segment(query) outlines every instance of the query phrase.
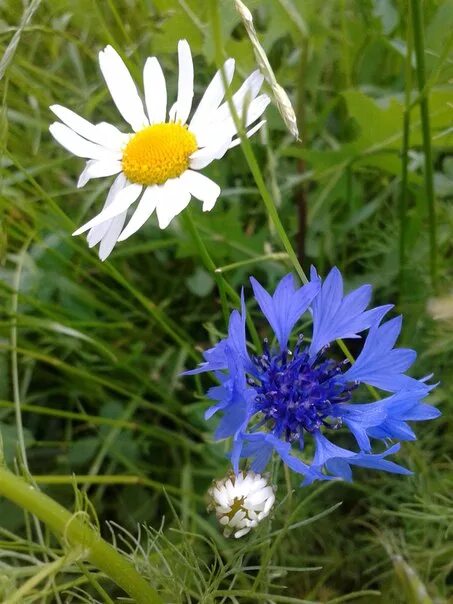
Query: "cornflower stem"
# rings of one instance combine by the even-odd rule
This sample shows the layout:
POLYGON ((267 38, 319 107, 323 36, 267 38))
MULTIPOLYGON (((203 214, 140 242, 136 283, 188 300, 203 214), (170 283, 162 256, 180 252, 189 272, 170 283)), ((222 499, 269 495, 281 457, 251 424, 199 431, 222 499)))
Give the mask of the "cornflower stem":
POLYGON ((122 556, 93 529, 76 514, 72 514, 49 496, 39 491, 22 478, 14 474, 5 467, 0 466, 0 495, 36 516, 61 540, 65 542, 70 548, 81 548, 86 554, 86 560, 103 572, 139 604, 160 604, 162 600, 157 593, 134 568, 131 563, 122 556))
MULTIPOLYGON (((300 263, 288 237, 278 214, 277 208, 267 187, 249 140, 246 135, 240 118, 231 97, 231 94, 228 89, 226 96, 230 111, 238 132, 241 142, 241 147, 269 216, 275 228, 277 234, 295 269, 303 283, 308 283, 308 279, 300 263)), ((211 0, 210 5, 212 26, 214 35, 216 63, 220 66, 222 59, 222 38, 219 11, 219 3, 215 0, 211 0)))
POLYGON ((426 86, 424 47, 424 36, 422 12, 422 0, 410 0, 412 26, 413 30, 414 46, 416 62, 416 71, 419 96, 420 113, 422 125, 423 146, 425 169, 425 176, 424 181, 428 207, 429 234, 430 248, 430 265, 431 281, 433 289, 437 289, 437 234, 433 166, 431 138, 430 117, 428 96, 426 86))

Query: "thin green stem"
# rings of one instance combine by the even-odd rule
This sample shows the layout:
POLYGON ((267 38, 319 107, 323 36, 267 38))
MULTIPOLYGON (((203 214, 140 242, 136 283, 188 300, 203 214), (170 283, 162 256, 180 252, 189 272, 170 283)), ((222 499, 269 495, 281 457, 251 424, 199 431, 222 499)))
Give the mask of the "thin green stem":
POLYGON ((428 92, 425 87, 426 82, 424 48, 424 35, 422 11, 422 0, 410 0, 412 24, 414 37, 414 46, 416 61, 416 69, 418 89, 420 96, 419 102, 422 127, 423 145, 425 168, 425 186, 428 208, 429 233, 430 249, 430 265, 431 281, 433 289, 437 289, 437 234, 433 166, 429 107, 428 92))
MULTIPOLYGON (((11 303, 11 330, 10 334, 11 350, 11 359, 12 385, 14 404, 16 427, 20 461, 26 474, 30 476, 23 428, 21 398, 20 393, 18 358, 17 335, 17 318, 19 293, 22 270, 26 252, 31 241, 31 237, 27 239, 20 252, 17 259, 17 265, 13 280, 13 289, 11 303)), ((34 516, 33 521, 38 539, 41 545, 44 545, 44 538, 42 529, 38 519, 34 516)), ((46 554, 43 558, 47 559, 46 554)))
POLYGON ((26 250, 29 244, 29 239, 18 254, 17 261, 17 265, 13 279, 13 291, 11 301, 11 329, 10 333, 11 353, 12 387, 15 411, 15 415, 18 444, 20 455, 20 460, 24 467, 27 473, 29 473, 28 463, 23 428, 20 395, 17 347, 17 316, 19 291, 22 268, 24 262, 26 250))
POLYGON ((406 42, 405 81, 405 104, 403 118, 403 137, 401 154, 402 158, 402 168, 401 189, 399 219, 400 219, 399 271, 400 287, 400 296, 403 292, 404 288, 406 265, 406 237, 407 231, 406 227, 407 217, 408 195, 408 159, 410 128, 411 95, 412 83, 412 67, 411 63, 412 55, 412 40, 410 22, 408 18, 406 42))
POLYGON ((262 262, 269 261, 273 261, 288 260, 288 254, 285 252, 276 252, 268 254, 260 255, 255 257, 239 261, 220 267, 215 268, 215 273, 223 273, 242 267, 252 264, 256 264, 262 262))
POLYGON ((99 534, 77 515, 71 513, 47 495, 37 490, 33 486, 4 467, 0 467, 0 494, 37 517, 61 540, 73 548, 82 548, 86 553, 86 559, 97 568, 105 573, 110 579, 127 593, 139 604, 160 604, 162 600, 157 593, 134 568, 131 563, 122 556, 109 544, 101 538, 99 534))
POLYGON ((226 324, 228 324, 229 316, 229 312, 224 278, 216 270, 216 266, 209 253, 198 231, 191 215, 190 208, 181 216, 198 249, 200 257, 205 267, 213 277, 217 285, 220 297, 224 319, 226 324))
POLYGON ((58 558, 53 562, 42 565, 39 571, 22 584, 21 587, 17 589, 11 597, 4 601, 4 604, 19 604, 24 601, 25 596, 31 592, 43 581, 49 577, 56 574, 61 568, 71 563, 76 561, 81 554, 75 552, 70 555, 58 558))
MULTIPOLYGON (((218 286, 221 298, 223 311, 226 324, 229 322, 229 313, 225 294, 228 293, 231 299, 236 306, 240 306, 241 302, 241 298, 230 284, 226 280, 222 273, 218 271, 216 266, 204 242, 199 233, 190 213, 189 209, 183 216, 186 225, 196 243, 200 253, 200 256, 207 269, 213 276, 218 286)), ((255 327, 253 323, 247 315, 246 321, 250 331, 251 337, 258 351, 261 345, 260 340, 255 327)))

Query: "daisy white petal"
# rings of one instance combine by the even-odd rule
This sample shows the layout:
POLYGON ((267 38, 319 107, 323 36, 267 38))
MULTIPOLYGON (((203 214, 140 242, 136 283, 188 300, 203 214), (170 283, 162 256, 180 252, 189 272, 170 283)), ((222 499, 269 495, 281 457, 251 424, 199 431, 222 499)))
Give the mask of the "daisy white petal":
POLYGON ((103 222, 103 223, 92 228, 89 232, 87 237, 87 241, 89 248, 91 248, 98 244, 101 241, 108 231, 114 219, 115 218, 103 222))
MULTIPOLYGON (((259 130, 266 122, 266 120, 262 120, 252 128, 247 131, 246 134, 247 138, 249 138, 259 130)), ((235 138, 231 143, 229 147, 229 149, 233 148, 240 144, 241 140, 240 138, 235 138)))
POLYGON ((177 100, 170 112, 170 120, 179 121, 185 125, 191 109, 194 92, 193 86, 194 78, 194 73, 192 57, 190 47, 186 40, 180 40, 178 44, 178 67, 179 71, 178 82, 178 93, 177 100))
POLYGON ((189 164, 191 169, 199 170, 205 167, 215 160, 222 157, 228 149, 231 142, 231 136, 214 145, 203 148, 193 153, 190 158, 189 164))
POLYGON ((78 235, 118 215, 124 211, 133 203, 134 203, 139 196, 142 190, 142 185, 136 184, 129 184, 117 193, 114 199, 109 206, 105 208, 102 212, 74 232, 73 235, 78 235))
MULTIPOLYGON (((238 110, 238 117, 243 123, 245 128, 246 128, 255 122, 264 112, 270 101, 270 97, 263 93, 251 101, 247 106, 245 103, 240 113, 238 110)), ((222 133, 227 134, 227 132, 231 139, 237 132, 237 128, 234 120, 231 115, 227 120, 224 120, 219 126, 215 123, 209 125, 210 129, 215 131, 221 129, 222 133)), ((216 156, 215 159, 219 159, 224 155, 216 156)))
POLYGON ((102 239, 100 244, 99 251, 99 258, 103 261, 109 256, 113 249, 118 239, 118 237, 122 230, 127 214, 127 209, 124 212, 112 219, 107 232, 102 239))
MULTIPOLYGON (((107 232, 113 219, 111 219, 90 229, 87 237, 87 241, 90 248, 100 242, 107 232)), ((125 177, 122 173, 117 176, 109 190, 106 200, 103 207, 103 210, 109 206, 115 198, 118 192, 124 188, 127 182, 125 177)))
POLYGON ((104 50, 99 52, 99 61, 101 70, 113 100, 119 111, 127 122, 129 123, 134 131, 138 131, 149 123, 144 112, 143 105, 133 80, 125 64, 119 55, 113 47, 107 46, 104 50))
MULTIPOLYGON (((208 86, 190 122, 190 129, 197 135, 198 131, 203 125, 212 115, 218 108, 225 94, 225 89, 222 76, 222 70, 219 70, 214 77, 208 86)), ((230 85, 234 74, 235 64, 234 59, 228 59, 222 68, 224 73, 227 85, 230 85)))
POLYGON ((185 209, 189 203, 191 196, 189 191, 180 181, 180 179, 170 179, 163 185, 159 187, 158 198, 156 210, 159 226, 161 229, 165 229, 173 219, 176 216, 185 209))
POLYGON ((138 205, 135 211, 124 230, 122 232, 117 241, 122 241, 126 239, 136 232, 145 223, 155 210, 158 198, 158 187, 155 185, 147 188, 142 196, 138 205))
POLYGON ((246 109, 246 113, 245 126, 247 127, 257 120, 264 112, 271 100, 269 96, 265 94, 262 94, 254 99, 246 109))
POLYGON ((219 185, 204 175, 188 169, 180 178, 180 179, 188 189, 191 194, 198 199, 203 202, 203 211, 210 211, 214 206, 221 192, 219 185))
POLYGON ((125 144, 130 138, 133 135, 129 133, 123 133, 114 126, 106 122, 102 122, 94 125, 95 129, 100 140, 103 140, 102 145, 112 150, 121 152, 125 144))
POLYGON ((197 142, 200 149, 205 147, 214 146, 219 146, 219 141, 226 141, 227 139, 231 140, 236 133, 236 128, 232 119, 221 122, 207 122, 200 126, 196 135, 197 142))
POLYGON ((71 110, 60 105, 55 104, 55 105, 50 106, 51 111, 67 126, 72 130, 89 141, 97 143, 103 146, 106 146, 102 136, 96 128, 96 126, 87 120, 83 118, 71 110))
POLYGON ((112 160, 89 160, 79 178, 77 185, 78 188, 83 187, 90 179, 114 175, 119 173, 122 169, 122 165, 120 161, 112 160))
POLYGON ((67 126, 61 123, 55 122, 49 128, 50 133, 62 146, 75 155, 82 158, 104 160, 106 159, 117 160, 121 158, 120 152, 115 152, 83 138, 77 134, 67 126))
POLYGON ((151 57, 146 60, 143 74, 144 84, 145 99, 148 116, 150 124, 164 122, 166 117, 167 97, 167 93, 165 77, 159 62, 156 57, 151 57))
POLYGON ((53 105, 49 107, 55 115, 67 126, 77 134, 90 141, 112 150, 119 152, 124 141, 129 136, 123 134, 114 126, 103 122, 99 124, 93 124, 69 109, 59 105, 53 105))
MULTIPOLYGON (((174 217, 184 210, 193 195, 202 201, 204 211, 212 210, 220 193, 220 187, 216 183, 196 172, 224 155, 229 148, 238 144, 237 131, 228 103, 224 102, 225 90, 231 84, 235 66, 234 59, 228 59, 210 82, 190 122, 190 127, 186 126, 191 111, 194 92, 194 72, 191 51, 186 39, 178 43, 178 88, 177 99, 167 115, 167 93, 165 77, 157 57, 148 57, 143 70, 145 109, 129 71, 118 53, 110 45, 99 53, 100 68, 115 104, 134 132, 124 134, 114 126, 104 122, 94 124, 61 105, 52 105, 51 109, 63 122, 50 125, 50 131, 57 141, 75 155, 89 160, 79 178, 78 187, 84 186, 90 179, 120 174, 121 179, 115 180, 102 211, 75 232, 76 235, 88 230, 87 242, 91 246, 101 243, 100 258, 105 259, 118 241, 126 239, 138 230, 155 210, 160 228, 166 228, 174 217), (138 199, 144 190, 143 197, 125 228, 126 213, 130 205, 138 199)), ((262 123, 253 126, 269 102, 266 95, 258 96, 264 77, 257 71, 249 76, 231 99, 245 127, 252 126, 247 133, 249 137, 260 128, 262 123)))
MULTIPOLYGON (((264 80, 263 76, 258 69, 256 70, 246 79, 237 92, 233 95, 232 100, 239 116, 242 116, 244 106, 252 101, 258 94, 264 80)), ((219 108, 213 117, 213 120, 221 120, 228 119, 231 115, 231 114, 228 102, 226 100, 219 108)))

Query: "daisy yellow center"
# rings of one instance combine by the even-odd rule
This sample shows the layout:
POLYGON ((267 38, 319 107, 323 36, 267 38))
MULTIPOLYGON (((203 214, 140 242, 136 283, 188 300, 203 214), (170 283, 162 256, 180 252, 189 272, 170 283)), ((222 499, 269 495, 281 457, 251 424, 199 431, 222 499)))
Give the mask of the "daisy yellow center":
POLYGON ((195 136, 184 126, 178 123, 160 123, 145 127, 134 135, 127 144, 123 152, 122 163, 123 172, 130 182, 146 185, 162 184, 169 179, 178 177, 188 169, 190 155, 198 148, 195 136))

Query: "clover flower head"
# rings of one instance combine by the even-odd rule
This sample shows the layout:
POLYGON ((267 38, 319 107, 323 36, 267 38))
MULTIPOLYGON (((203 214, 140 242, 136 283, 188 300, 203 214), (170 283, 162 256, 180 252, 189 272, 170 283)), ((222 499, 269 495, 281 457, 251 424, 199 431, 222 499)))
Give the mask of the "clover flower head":
POLYGON ((269 515, 275 501, 274 489, 268 483, 268 477, 250 471, 248 472, 239 472, 236 476, 233 472, 225 478, 214 482, 208 492, 210 498, 209 509, 214 510, 220 523, 224 528, 224 536, 229 537, 232 533, 236 539, 242 537, 269 515))
MULTIPOLYGON (((145 223, 155 210, 160 228, 164 229, 189 203, 192 196, 200 200, 204 211, 210 211, 214 206, 221 191, 219 186, 199 171, 215 160, 222 158, 229 149, 239 144, 237 128, 227 101, 223 102, 226 86, 230 85, 234 75, 235 63, 233 59, 228 59, 209 84, 198 106, 190 118, 194 93, 194 71, 190 47, 185 39, 178 43, 179 74, 177 99, 167 113, 167 91, 165 77, 156 56, 148 58, 143 70, 144 104, 126 66, 117 52, 110 45, 99 53, 99 64, 112 98, 124 120, 130 125, 132 132, 123 133, 114 126, 104 122, 93 124, 65 107, 53 104, 50 108, 61 121, 53 123, 49 129, 54 138, 71 153, 88 160, 77 184, 81 188, 91 179, 117 175, 109 191, 102 212, 74 232, 74 236, 88 231, 88 243, 90 247, 100 243, 99 254, 102 261, 110 254, 117 242, 127 239, 145 223), (129 207, 138 201, 135 210, 124 228, 129 207)), ((271 100, 266 94, 259 94, 264 78, 258 70, 252 73, 232 97, 232 103, 250 137, 266 122, 257 122, 271 100)))
POLYGON ((246 309, 243 297, 241 311, 233 311, 229 323, 228 336, 204 354, 205 362, 187 374, 212 371, 221 384, 209 390, 208 395, 214 402, 206 414, 207 419, 219 411, 223 413, 216 432, 217 439, 232 437, 231 461, 238 473, 240 458, 249 458, 253 471, 262 472, 274 451, 290 469, 304 476, 305 485, 315 480, 352 479, 352 466, 358 466, 409 475, 409 470, 386 458, 399 450, 399 441, 416 439, 415 434, 407 422, 432 419, 440 415, 438 409, 422 402, 433 387, 426 383, 428 378, 416 379, 405 373, 417 357, 413 350, 394 347, 401 328, 401 316, 382 323, 383 316, 393 307, 388 305, 367 309, 371 298, 371 286, 364 285, 348 294, 343 295, 343 281, 339 269, 333 268, 323 282, 313 267, 310 282, 297 289, 291 274, 283 277, 272 296, 252 277, 251 282, 256 301, 275 334, 275 344, 266 339, 259 354, 250 355, 246 343, 245 325, 246 309), (355 361, 340 357, 334 345, 336 341, 362 338, 363 345, 355 361), (290 336, 294 328, 308 310, 312 320, 311 338, 306 342, 305 334, 300 333, 291 341, 290 336), (389 394, 376 402, 366 402, 369 395, 362 385, 372 386, 389 394), (394 445, 378 452, 374 450, 375 441, 389 442, 397 441, 394 445))

